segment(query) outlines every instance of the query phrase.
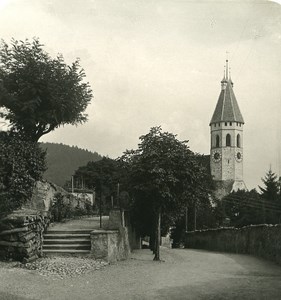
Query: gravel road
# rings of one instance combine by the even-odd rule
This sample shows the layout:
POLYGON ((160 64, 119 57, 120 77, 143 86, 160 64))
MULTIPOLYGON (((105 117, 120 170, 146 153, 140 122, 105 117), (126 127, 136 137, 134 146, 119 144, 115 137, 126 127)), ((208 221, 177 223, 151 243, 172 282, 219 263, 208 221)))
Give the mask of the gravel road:
POLYGON ((78 276, 66 276, 59 278, 53 274, 41 275, 39 270, 30 270, 12 266, 16 263, 0 263, 0 300, 49 299, 66 299, 70 300, 89 299, 214 299, 270 299, 281 299, 281 267, 269 262, 245 255, 240 255, 219 253, 195 250, 161 248, 162 259, 166 262, 152 262, 153 257, 150 251, 145 249, 135 251, 129 260, 110 265, 104 265, 100 268, 94 268, 89 272, 82 273, 78 276))

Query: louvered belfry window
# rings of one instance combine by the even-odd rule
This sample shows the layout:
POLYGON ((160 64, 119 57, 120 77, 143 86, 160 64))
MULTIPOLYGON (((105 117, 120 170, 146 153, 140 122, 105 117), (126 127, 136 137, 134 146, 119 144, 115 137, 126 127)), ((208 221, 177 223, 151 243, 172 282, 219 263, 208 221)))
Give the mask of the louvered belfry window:
POLYGON ((228 147, 229 146, 230 148, 231 144, 231 138, 230 134, 227 134, 226 137, 226 146, 228 147))

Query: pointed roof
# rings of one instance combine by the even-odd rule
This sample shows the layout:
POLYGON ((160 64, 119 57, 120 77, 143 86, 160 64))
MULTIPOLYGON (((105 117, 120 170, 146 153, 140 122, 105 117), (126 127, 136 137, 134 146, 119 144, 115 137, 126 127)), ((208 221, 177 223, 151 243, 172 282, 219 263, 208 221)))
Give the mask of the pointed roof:
POLYGON ((239 122, 244 124, 244 121, 241 113, 235 96, 233 91, 231 78, 227 81, 226 88, 222 89, 215 109, 214 113, 210 122, 210 126, 212 123, 225 122, 239 122))

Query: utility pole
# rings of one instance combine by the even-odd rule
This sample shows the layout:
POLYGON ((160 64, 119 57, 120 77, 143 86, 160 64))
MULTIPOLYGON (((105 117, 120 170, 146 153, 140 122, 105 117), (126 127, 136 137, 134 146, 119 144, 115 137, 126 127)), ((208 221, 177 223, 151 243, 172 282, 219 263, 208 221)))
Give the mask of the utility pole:
POLYGON ((74 177, 72 174, 71 181, 71 191, 73 195, 74 192, 74 177))
POLYGON ((188 230, 188 207, 186 203, 185 212, 185 232, 189 231, 188 230))
POLYGON ((118 203, 120 211, 121 222, 121 226, 124 226, 125 224, 124 216, 124 212, 122 206, 120 202, 120 184, 118 181, 117 186, 117 195, 118 203))
POLYGON ((196 231, 196 224, 197 226, 196 221, 196 202, 194 199, 194 231, 196 231))
POLYGON ((118 181, 117 186, 117 203, 121 211, 121 208, 119 196, 120 190, 120 185, 118 181))
POLYGON ((96 195, 95 188, 94 186, 92 193, 93 199, 92 204, 93 210, 95 205, 96 199, 96 195))
POLYGON ((100 206, 99 204, 100 208, 99 206, 100 214, 100 228, 102 228, 102 188, 103 172, 102 166, 100 166, 100 206))
POLYGON ((100 218, 100 228, 102 228, 102 186, 101 184, 100 197, 100 204, 99 202, 100 206, 99 204, 100 218))

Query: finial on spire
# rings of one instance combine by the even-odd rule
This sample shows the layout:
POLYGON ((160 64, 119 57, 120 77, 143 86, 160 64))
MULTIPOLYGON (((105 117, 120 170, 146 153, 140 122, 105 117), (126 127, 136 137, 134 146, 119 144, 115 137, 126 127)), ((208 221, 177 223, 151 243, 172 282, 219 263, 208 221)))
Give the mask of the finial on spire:
POLYGON ((226 80, 230 79, 227 77, 229 77, 228 62, 228 56, 229 52, 227 50, 226 53, 226 80))
POLYGON ((228 80, 228 74, 229 76, 228 72, 229 74, 228 65, 228 60, 226 60, 226 80, 228 80))

